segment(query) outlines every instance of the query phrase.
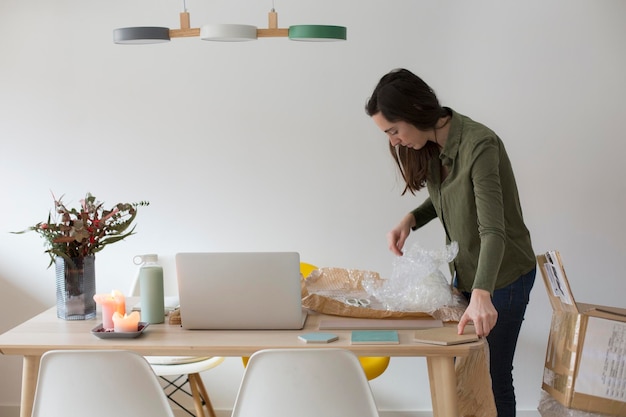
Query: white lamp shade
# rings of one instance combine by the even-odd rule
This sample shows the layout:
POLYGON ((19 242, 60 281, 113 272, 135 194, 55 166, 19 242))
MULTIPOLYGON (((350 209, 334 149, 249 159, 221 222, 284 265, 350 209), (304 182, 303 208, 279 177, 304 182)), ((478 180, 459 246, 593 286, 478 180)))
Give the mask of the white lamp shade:
POLYGON ((227 42, 248 41, 257 39, 257 27, 252 25, 230 24, 209 24, 201 26, 200 36, 202 40, 213 41, 223 41, 227 42))

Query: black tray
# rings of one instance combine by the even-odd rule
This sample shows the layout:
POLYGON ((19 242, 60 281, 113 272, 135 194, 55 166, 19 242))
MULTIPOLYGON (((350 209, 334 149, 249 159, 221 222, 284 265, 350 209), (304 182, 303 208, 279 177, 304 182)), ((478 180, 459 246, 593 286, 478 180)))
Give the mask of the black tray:
POLYGON ((91 330, 92 334, 102 339, 121 338, 135 338, 141 335, 146 328, 148 327, 149 323, 145 322, 138 322, 138 331, 134 332, 122 332, 106 331, 103 327, 102 322, 97 326, 91 330))

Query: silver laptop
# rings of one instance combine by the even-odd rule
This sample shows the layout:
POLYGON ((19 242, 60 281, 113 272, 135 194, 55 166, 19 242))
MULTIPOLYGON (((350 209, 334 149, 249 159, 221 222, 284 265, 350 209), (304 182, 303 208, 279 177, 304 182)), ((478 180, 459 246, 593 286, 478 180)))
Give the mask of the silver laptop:
POLYGON ((188 329, 208 330, 215 329, 231 330, 260 329, 268 330, 287 329, 302 329, 307 315, 301 307, 300 260, 298 252, 204 252, 202 253, 176 253, 176 266, 180 303, 180 308, 182 327, 188 329))

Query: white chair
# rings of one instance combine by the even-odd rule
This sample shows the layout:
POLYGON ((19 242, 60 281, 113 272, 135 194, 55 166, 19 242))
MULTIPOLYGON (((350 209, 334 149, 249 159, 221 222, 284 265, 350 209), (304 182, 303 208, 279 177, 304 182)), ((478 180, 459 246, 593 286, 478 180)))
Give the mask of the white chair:
POLYGON ((357 357, 349 350, 332 348, 301 348, 299 349, 271 349, 258 351, 251 356, 243 376, 231 417, 318 417, 322 416, 361 417, 378 417, 376 405, 368 381, 357 357))
MULTIPOLYGON (((209 417, 217 417, 202 379, 200 373, 216 367, 224 361, 224 357, 169 356, 168 356, 144 356, 152 368, 155 374, 165 382, 163 389, 168 399, 190 415, 194 415, 185 405, 176 400, 175 393, 181 392, 189 396, 193 399, 195 413, 195 417, 207 417, 207 412, 209 417), (184 388, 187 383, 191 391, 184 388)), ((131 286, 129 294, 133 296, 139 295, 138 275, 131 286)))
POLYGON ((155 374, 167 384, 162 387, 168 399, 190 415, 198 417, 206 417, 205 409, 210 417, 217 417, 202 379, 200 373, 213 368, 220 364, 224 361, 225 357, 202 357, 180 356, 145 356, 145 357, 155 374), (195 414, 190 411, 185 405, 175 399, 175 394, 179 391, 189 396, 193 399, 195 414), (184 388, 187 383, 191 391, 184 388))
MULTIPOLYGON (((373 380, 382 374, 387 368, 390 362, 390 356, 384 357, 359 357, 359 360, 368 380, 373 380)), ((300 272, 303 279, 307 279, 312 272, 318 269, 318 267, 310 263, 300 262, 300 272)), ((246 366, 249 359, 249 357, 242 357, 244 367, 246 366)))
POLYGON ((56 350, 47 352, 42 356, 40 366, 33 407, 32 417, 110 417, 114 415, 120 417, 148 416, 153 417, 175 417, 166 396, 149 364, 142 356, 130 351, 114 350, 56 350))

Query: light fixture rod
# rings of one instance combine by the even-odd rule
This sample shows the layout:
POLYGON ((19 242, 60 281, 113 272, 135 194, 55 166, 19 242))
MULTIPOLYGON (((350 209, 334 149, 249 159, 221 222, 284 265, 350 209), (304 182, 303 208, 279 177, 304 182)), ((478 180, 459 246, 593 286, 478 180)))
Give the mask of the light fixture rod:
POLYGON ((257 37, 288 37, 289 28, 278 28, 278 16, 273 7, 268 14, 268 29, 257 29, 257 37))
POLYGON ((186 11, 180 13, 180 29, 170 29, 170 38, 185 37, 196 37, 200 36, 200 28, 191 28, 190 23, 190 14, 186 11))
POLYGON ((185 11, 180 13, 180 28, 183 29, 189 29, 190 27, 190 14, 185 10, 185 11))
POLYGON ((273 7, 270 12, 268 14, 268 28, 275 29, 279 28, 278 27, 278 16, 273 7))

